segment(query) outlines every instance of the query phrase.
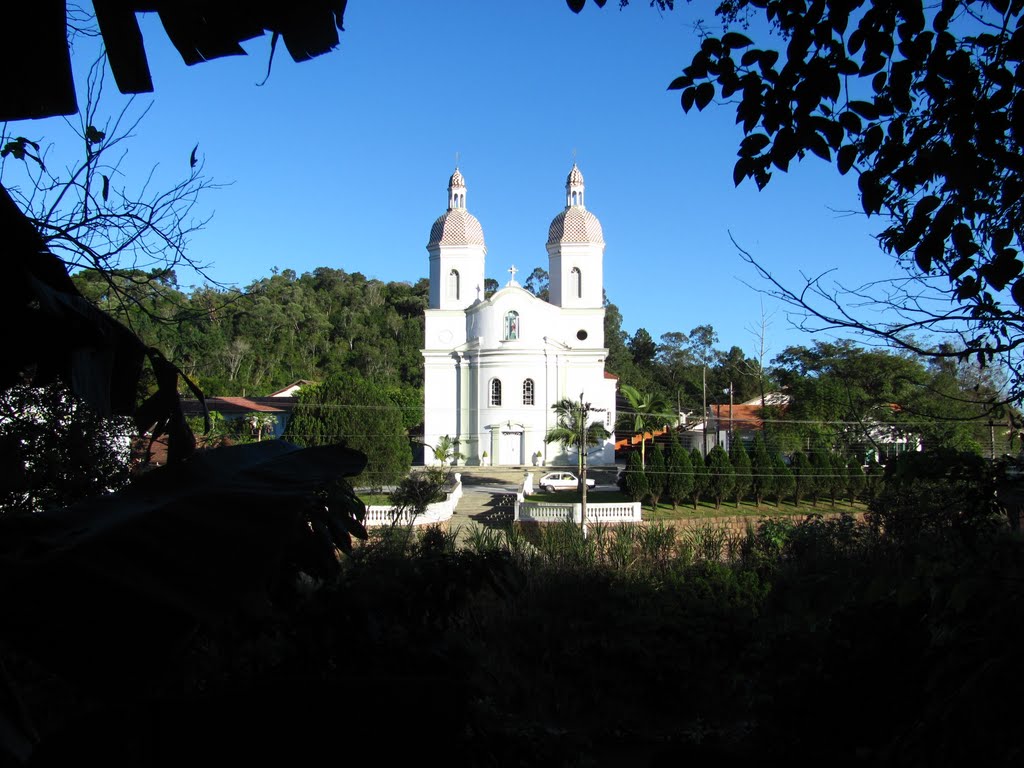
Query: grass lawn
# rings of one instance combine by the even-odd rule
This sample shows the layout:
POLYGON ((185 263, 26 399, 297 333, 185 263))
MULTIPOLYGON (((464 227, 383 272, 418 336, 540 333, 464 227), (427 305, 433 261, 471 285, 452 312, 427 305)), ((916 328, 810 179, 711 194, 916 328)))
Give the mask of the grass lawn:
POLYGON ((390 506, 391 504, 390 496, 387 494, 382 494, 360 493, 358 497, 366 506, 390 506))
MULTIPOLYGON (((798 507, 786 499, 779 507, 772 501, 766 501, 760 508, 750 501, 742 501, 738 509, 734 500, 723 501, 721 508, 716 509, 712 501, 702 501, 695 510, 691 503, 681 505, 675 510, 670 503, 661 503, 655 511, 648 502, 642 505, 642 516, 644 520, 659 520, 696 519, 735 516, 748 516, 753 517, 787 515, 805 516, 809 514, 823 514, 835 512, 862 512, 866 509, 862 503, 837 502, 834 508, 829 500, 821 499, 816 507, 806 500, 798 507)), ((558 491, 551 493, 540 493, 525 497, 527 501, 545 503, 579 503, 580 497, 576 491, 558 491)), ((588 503, 620 503, 632 501, 624 494, 617 491, 588 491, 588 503)))

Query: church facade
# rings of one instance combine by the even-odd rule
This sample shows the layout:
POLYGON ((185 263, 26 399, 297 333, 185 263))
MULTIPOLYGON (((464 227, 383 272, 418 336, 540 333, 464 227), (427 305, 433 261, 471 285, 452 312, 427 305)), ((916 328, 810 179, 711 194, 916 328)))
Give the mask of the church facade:
MULTIPOLYGON (((575 450, 567 454, 559 443, 547 444, 543 437, 556 421, 552 407, 559 399, 584 400, 593 406, 591 421, 603 420, 609 432, 614 432, 616 379, 603 370, 607 352, 604 343, 603 270, 604 239, 600 222, 584 205, 584 178, 575 163, 567 179, 565 208, 555 216, 548 229, 549 301, 536 297, 515 281, 516 267, 509 269, 512 278, 488 299, 484 293, 486 247, 480 222, 466 209, 466 184, 457 167, 448 184, 448 210, 433 223, 428 244, 430 293, 425 318, 424 442, 433 447, 443 435, 455 439, 468 464, 516 465, 577 463, 575 450)), ((588 450, 588 464, 614 464, 614 437, 588 450)), ((435 461, 428 447, 425 462, 435 461)))

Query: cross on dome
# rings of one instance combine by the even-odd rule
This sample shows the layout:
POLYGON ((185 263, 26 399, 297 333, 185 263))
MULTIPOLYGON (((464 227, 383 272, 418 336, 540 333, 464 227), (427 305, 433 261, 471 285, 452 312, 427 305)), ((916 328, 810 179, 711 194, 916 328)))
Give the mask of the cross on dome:
POLYGON ((510 274, 511 278, 508 284, 510 286, 519 286, 515 279, 515 275, 519 270, 513 265, 507 270, 510 274))

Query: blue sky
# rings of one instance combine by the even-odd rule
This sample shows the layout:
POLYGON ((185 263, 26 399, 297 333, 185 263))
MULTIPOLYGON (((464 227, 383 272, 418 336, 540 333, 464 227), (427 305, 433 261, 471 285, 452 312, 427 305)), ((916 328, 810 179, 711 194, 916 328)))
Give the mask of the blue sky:
MULTIPOLYGON (((211 177, 228 186, 205 195, 198 208, 215 217, 192 241, 192 254, 216 281, 243 286, 277 268, 304 272, 323 265, 386 280, 415 280, 427 274, 426 241, 432 221, 444 211, 456 151, 468 186, 468 209, 481 220, 488 248, 487 274, 505 284, 511 263, 525 272, 548 263, 544 246, 549 222, 564 205, 564 183, 575 153, 587 185, 587 204, 604 225, 606 294, 622 311, 627 332, 644 326, 654 337, 708 323, 717 328, 723 349, 735 344, 753 353, 762 299, 747 283, 758 279, 737 254, 730 235, 783 280, 796 285, 801 271, 815 274, 836 266, 841 280, 851 285, 892 273, 891 262, 870 238, 882 223, 842 212, 860 210, 855 181, 813 156, 776 177, 763 193, 750 182, 734 188, 731 172, 740 135, 730 106, 714 106, 685 116, 668 84, 688 61, 698 42, 692 5, 663 15, 640 0, 620 12, 615 2, 574 15, 561 0, 523 3, 451 2, 382 3, 352 0, 338 50, 315 60, 295 65, 281 46, 265 86, 269 36, 245 44, 250 55, 185 67, 154 16, 141 20, 156 92, 136 102, 153 105, 129 147, 125 171, 140 178, 158 163, 156 182, 183 174, 196 143, 211 177)), ((771 354, 812 338, 792 330, 782 310, 765 298, 765 311, 775 313, 767 336, 771 354)), ((61 122, 24 123, 17 131, 61 144, 61 122)), ((121 99, 108 78, 107 110, 119 108, 121 99)), ((81 42, 75 55, 76 65, 87 64, 88 42, 81 42)), ((701 8, 713 26, 710 5, 701 8)))

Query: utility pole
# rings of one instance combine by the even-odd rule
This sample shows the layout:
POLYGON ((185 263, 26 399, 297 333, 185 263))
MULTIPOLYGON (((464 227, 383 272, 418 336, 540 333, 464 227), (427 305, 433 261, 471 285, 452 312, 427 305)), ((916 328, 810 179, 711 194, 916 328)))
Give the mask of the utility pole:
POLYGON ((703 405, 703 451, 705 458, 708 454, 707 435, 707 431, 710 420, 710 414, 708 413, 707 402, 706 379, 706 363, 702 369, 702 383, 703 405))
POLYGON ((727 443, 731 451, 731 442, 733 431, 733 384, 730 380, 729 387, 730 404, 729 415, 729 421, 728 438, 727 443))

